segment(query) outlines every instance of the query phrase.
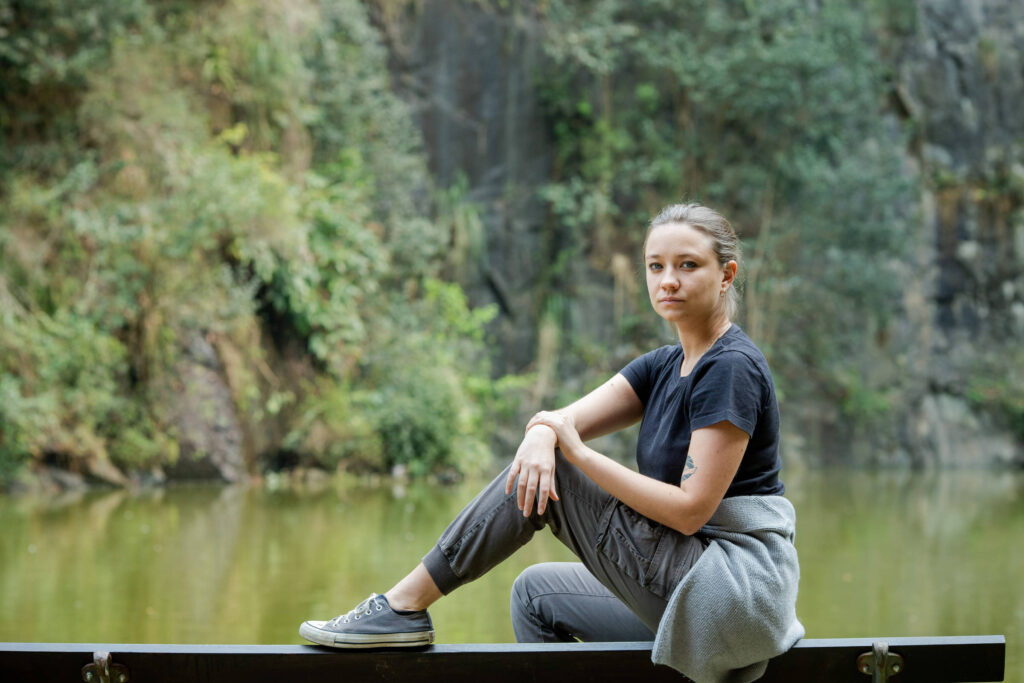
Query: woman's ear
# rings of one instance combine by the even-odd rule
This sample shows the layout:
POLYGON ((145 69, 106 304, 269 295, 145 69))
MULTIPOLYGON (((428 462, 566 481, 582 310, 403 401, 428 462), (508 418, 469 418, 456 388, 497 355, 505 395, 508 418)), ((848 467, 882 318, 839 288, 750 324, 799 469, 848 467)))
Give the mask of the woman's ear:
POLYGON ((738 271, 738 265, 736 261, 731 260, 723 266, 722 290, 723 295, 729 286, 733 285, 738 271))

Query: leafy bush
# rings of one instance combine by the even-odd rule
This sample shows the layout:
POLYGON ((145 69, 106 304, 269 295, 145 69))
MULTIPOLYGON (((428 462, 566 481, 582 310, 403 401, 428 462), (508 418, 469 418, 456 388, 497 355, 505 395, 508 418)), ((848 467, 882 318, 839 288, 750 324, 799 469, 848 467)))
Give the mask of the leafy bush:
POLYGON ((180 450, 168 395, 175 394, 184 342, 196 333, 218 340, 238 413, 253 430, 262 419, 282 420, 285 437, 267 448, 304 449, 302 457, 326 468, 349 462, 380 470, 404 462, 417 472, 472 466, 488 436, 488 424, 468 402, 487 375, 481 331, 490 311, 469 311, 458 287, 438 282, 448 230, 413 198, 433 195, 409 112, 389 91, 384 51, 359 2, 154 3, 49 1, 30 5, 0 1, 0 118, 4 126, 0 230, 0 478, 27 462, 56 454, 73 466, 98 458, 131 470, 174 462, 180 450), (294 349, 267 349, 259 327, 299 342, 294 349), (275 376, 266 358, 297 353, 279 362, 307 368, 295 375, 275 376))
POLYGON ((405 465, 415 475, 447 470, 457 472, 478 471, 489 462, 487 443, 490 427, 487 408, 496 396, 488 375, 487 355, 480 346, 485 325, 496 312, 492 307, 470 310, 460 289, 456 285, 426 279, 424 296, 411 306, 400 304, 404 314, 394 316, 390 330, 384 330, 362 357, 357 391, 344 390, 337 385, 319 385, 308 393, 287 443, 328 463, 341 464, 352 469, 390 470, 396 465, 405 465), (405 325, 410 319, 421 323, 412 329, 405 325))

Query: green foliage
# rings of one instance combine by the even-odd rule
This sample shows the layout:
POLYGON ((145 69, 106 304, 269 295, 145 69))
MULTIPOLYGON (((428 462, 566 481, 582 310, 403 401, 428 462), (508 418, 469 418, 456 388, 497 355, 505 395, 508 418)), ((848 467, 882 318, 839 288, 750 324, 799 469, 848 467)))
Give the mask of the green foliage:
POLYGON ((1007 348, 1001 354, 992 356, 986 360, 978 363, 970 374, 966 394, 968 401, 974 406, 996 415, 1004 422, 1019 439, 1024 439, 1024 350, 1017 348, 1007 348))
POLYGON ((479 206, 468 199, 468 179, 460 174, 453 185, 437 192, 435 201, 439 224, 448 226, 451 237, 447 246, 446 275, 457 281, 466 281, 471 266, 487 266, 487 257, 485 229, 479 206))
POLYGON ((844 417, 856 424, 869 424, 881 421, 889 414, 893 406, 887 392, 866 385, 864 377, 852 372, 847 373, 835 379, 839 387, 839 405, 844 417))
POLYGON ((379 406, 374 406, 375 393, 357 390, 352 386, 332 381, 321 380, 306 391, 306 398, 299 408, 291 430, 283 442, 283 446, 291 451, 308 454, 316 462, 333 469, 340 466, 356 470, 386 471, 387 465, 384 456, 382 439, 371 416, 379 412, 379 406))
MULTIPOLYGON (((0 117, 3 133, 0 236, 0 479, 31 459, 55 458, 74 467, 98 458, 132 470, 173 462, 180 452, 169 392, 179 391, 184 341, 198 333, 218 342, 239 413, 251 430, 263 419, 279 420, 287 437, 267 447, 297 450, 310 465, 385 468, 404 462, 416 473, 478 466, 490 426, 477 405, 488 371, 483 352, 483 325, 494 312, 469 310, 458 287, 437 282, 449 236, 448 220, 432 221, 414 196, 433 196, 417 137, 405 107, 389 92, 384 51, 359 2, 150 3, 49 1, 31 5, 0 0, 0 117), (297 339, 299 357, 282 361, 308 369, 284 380, 267 367, 261 323, 277 338, 297 339)), ((455 194, 443 212, 468 211, 455 194)))
POLYGON ((497 313, 493 306, 470 310, 459 286, 430 279, 425 281, 425 295, 393 320, 390 329, 379 328, 374 346, 362 355, 359 390, 352 391, 339 385, 323 384, 309 393, 287 442, 298 449, 316 454, 323 460, 355 469, 388 469, 405 464, 416 475, 443 470, 476 471, 486 464, 487 406, 494 394, 488 379, 487 358, 481 347, 485 324, 497 313), (405 324, 409 319, 421 322, 413 329, 405 324))
POLYGON ((489 433, 487 407, 491 392, 488 386, 488 359, 482 345, 485 325, 497 312, 494 306, 470 310, 458 285, 427 279, 423 296, 413 304, 410 318, 422 321, 416 329, 407 328, 402 317, 397 318, 386 343, 367 355, 365 373, 370 385, 379 387, 374 397, 376 427, 383 440, 383 453, 387 467, 406 463, 415 475, 433 470, 480 471, 488 461, 487 442, 481 436, 489 433))
MULTIPOLYGON (((681 2, 604 0, 594 3, 548 2, 548 54, 555 67, 546 69, 539 85, 556 147, 556 182, 544 190, 554 220, 569 237, 554 245, 552 283, 557 291, 571 287, 579 254, 587 253, 592 263, 608 263, 616 252, 638 256, 645 222, 666 203, 699 200, 728 216, 746 242, 745 292, 741 323, 769 356, 783 393, 843 405, 844 414, 866 423, 884 414, 885 372, 873 373, 871 350, 897 310, 900 265, 908 256, 908 208, 913 202, 912 188, 900 166, 903 131, 881 115, 886 83, 874 36, 890 16, 857 2, 814 3, 798 0, 766 3, 694 0, 681 2)), ((629 328, 639 349, 661 336, 652 324, 629 328)))

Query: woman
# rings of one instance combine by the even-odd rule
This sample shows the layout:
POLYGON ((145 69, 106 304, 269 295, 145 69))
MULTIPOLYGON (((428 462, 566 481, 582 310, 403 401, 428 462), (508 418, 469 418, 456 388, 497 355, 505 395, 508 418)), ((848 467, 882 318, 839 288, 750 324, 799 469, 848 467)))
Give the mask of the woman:
POLYGON ((752 680, 762 674, 767 659, 788 649, 804 634, 794 609, 799 571, 793 544, 795 516, 779 479, 779 415, 772 379, 763 355, 732 320, 736 307, 735 285, 740 259, 738 240, 727 220, 710 208, 691 204, 669 206, 651 221, 644 245, 644 261, 650 301, 657 314, 675 326, 680 342, 642 355, 603 385, 564 409, 534 415, 512 464, 458 515, 419 565, 385 594, 372 596, 351 611, 328 622, 305 621, 299 634, 315 643, 337 647, 415 646, 433 642, 433 629, 426 608, 443 595, 481 575, 520 547, 545 525, 580 558, 581 563, 549 563, 528 568, 513 585, 512 620, 518 641, 655 640, 652 659, 675 667, 694 680, 752 680), (636 472, 588 448, 586 441, 641 421, 636 472))

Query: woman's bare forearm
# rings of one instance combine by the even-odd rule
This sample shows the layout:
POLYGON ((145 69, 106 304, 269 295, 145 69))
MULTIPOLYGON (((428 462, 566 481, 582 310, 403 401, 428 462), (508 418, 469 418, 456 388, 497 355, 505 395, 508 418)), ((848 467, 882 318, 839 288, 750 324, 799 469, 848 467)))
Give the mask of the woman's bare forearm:
POLYGON ((710 517, 715 508, 702 505, 701 498, 685 487, 669 484, 652 478, 628 468, 584 445, 582 451, 574 454, 570 460, 601 488, 639 513, 653 520, 690 536, 700 529, 710 517))
POLYGON ((643 416, 643 405, 626 379, 621 374, 617 374, 608 381, 571 404, 555 411, 570 417, 583 441, 588 441, 625 428, 635 424, 643 416))

